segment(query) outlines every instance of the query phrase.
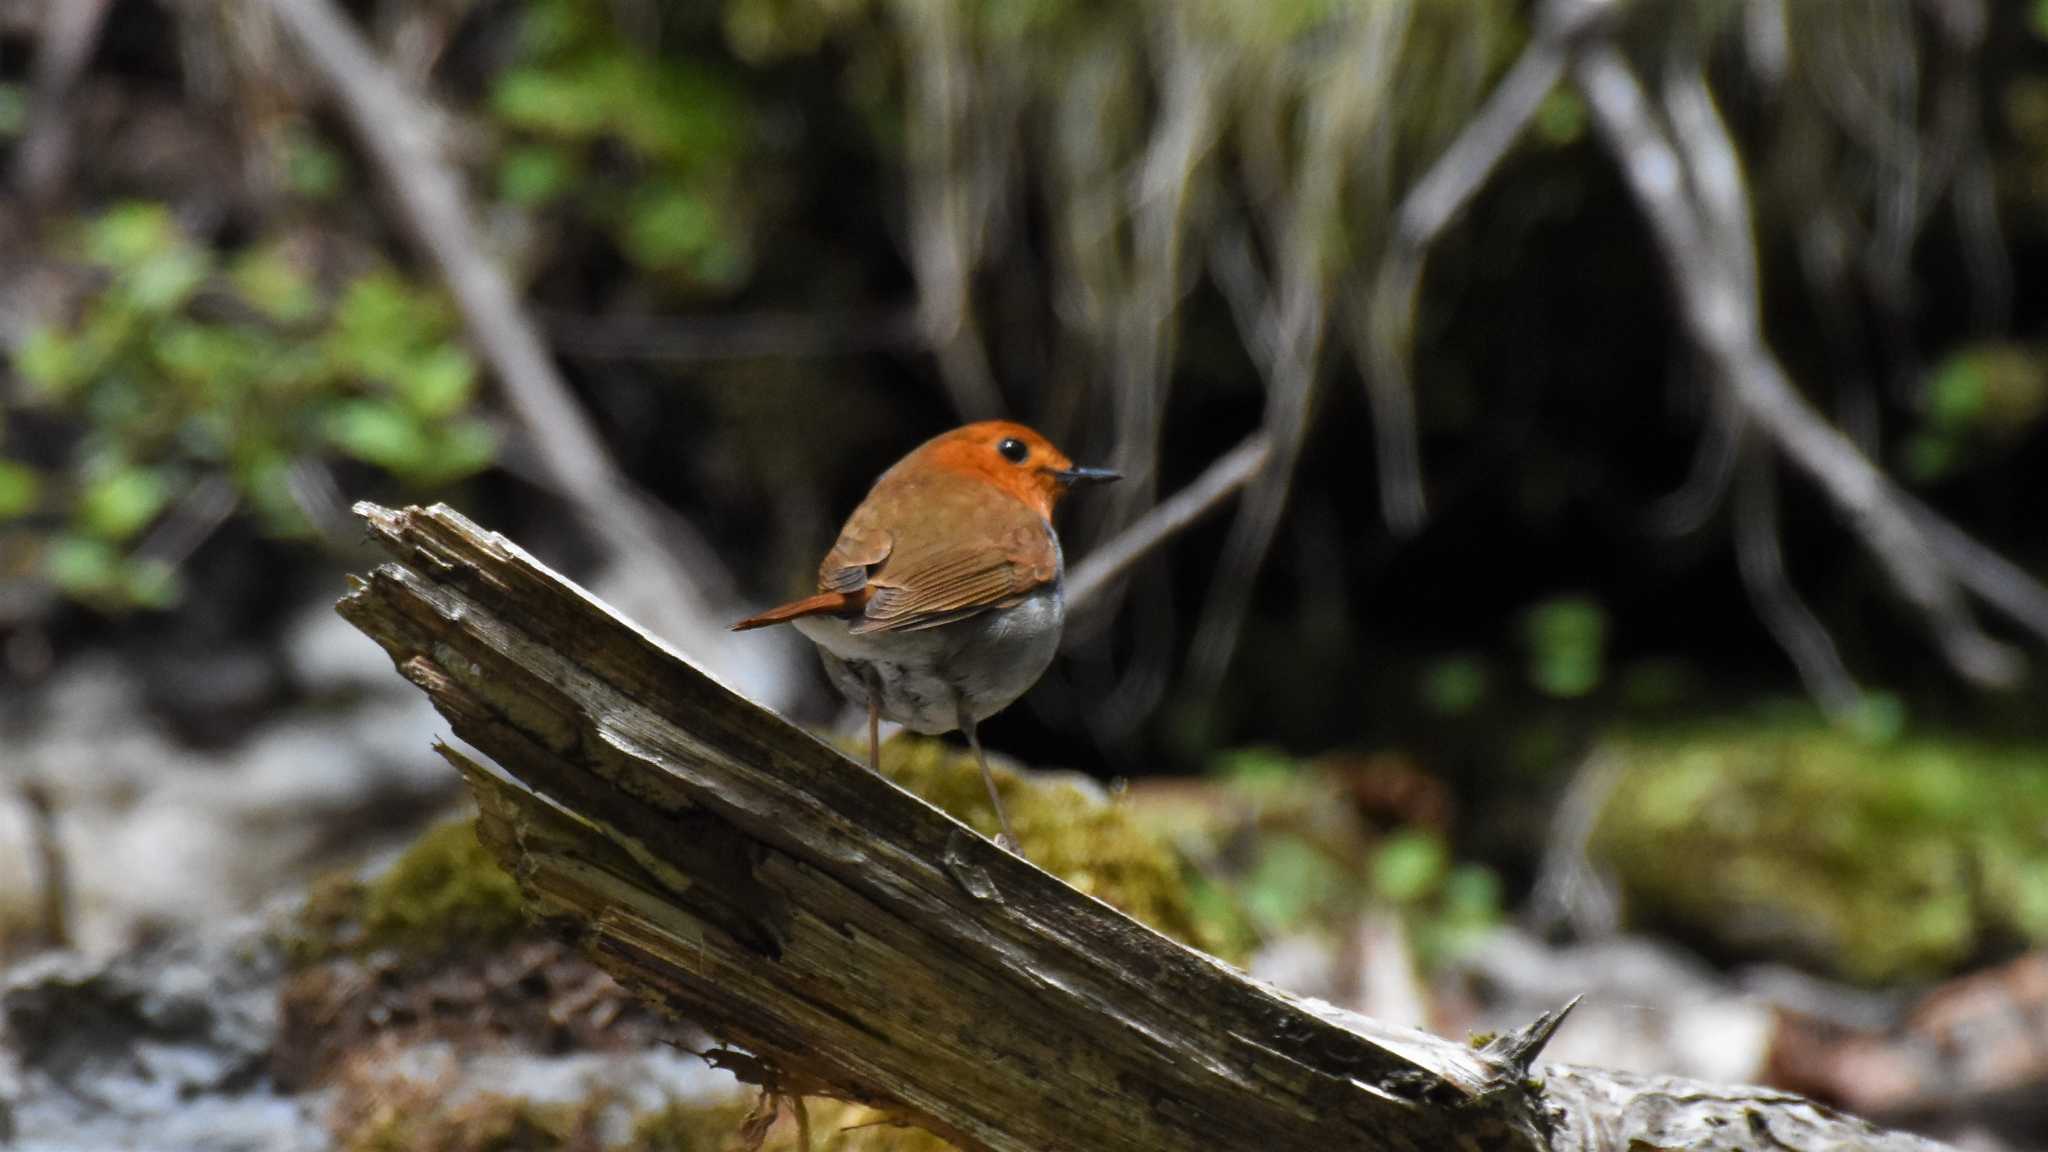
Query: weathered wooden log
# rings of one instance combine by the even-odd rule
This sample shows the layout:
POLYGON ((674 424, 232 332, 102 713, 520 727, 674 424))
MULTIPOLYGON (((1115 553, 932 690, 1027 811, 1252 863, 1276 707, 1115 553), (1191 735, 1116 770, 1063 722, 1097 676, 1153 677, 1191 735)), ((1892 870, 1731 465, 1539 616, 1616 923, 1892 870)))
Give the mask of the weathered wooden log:
POLYGON ((1792 1095, 1533 1063, 1561 1013, 1478 1049, 1296 999, 1148 929, 1028 863, 712 679, 511 544, 444 507, 398 511, 365 504, 356 510, 395 559, 355 583, 339 609, 429 695, 458 736, 493 759, 502 773, 444 749, 479 798, 481 833, 545 921, 575 938, 622 982, 751 1054, 749 1067, 778 1091, 824 1093, 878 1105, 968 1148, 990 1152, 1399 1149, 1934 1148, 1915 1138, 1881 1132, 1792 1095))

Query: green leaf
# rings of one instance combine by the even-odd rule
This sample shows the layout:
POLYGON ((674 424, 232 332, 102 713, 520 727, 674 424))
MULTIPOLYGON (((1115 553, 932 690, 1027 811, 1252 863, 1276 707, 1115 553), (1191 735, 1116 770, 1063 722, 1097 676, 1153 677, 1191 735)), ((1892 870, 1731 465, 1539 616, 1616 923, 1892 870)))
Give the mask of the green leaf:
POLYGON ((101 474, 88 481, 80 494, 77 512, 82 527, 94 537, 111 541, 126 540, 149 525, 163 509, 170 495, 166 477, 157 470, 138 467, 121 467, 101 474))
POLYGON ((324 431, 329 441, 353 458, 396 472, 405 472, 428 465, 430 443, 416 416, 399 404, 377 399, 356 399, 341 403, 329 412, 324 422, 324 431))
POLYGON ((715 213, 703 198, 686 189, 670 188, 653 192, 638 199, 629 210, 624 241, 630 257, 643 266, 658 269, 675 269, 685 267, 711 244, 718 225, 715 213))
POLYGON ((291 489, 291 459, 275 447, 263 446, 247 454, 236 466, 236 480, 244 500, 254 511, 265 532, 274 537, 286 539, 302 539, 314 535, 314 527, 291 489))
POLYGON ((2029 24, 2035 36, 2040 39, 2048 40, 2048 0, 2034 0, 2030 13, 2029 24))
POLYGON ((1534 606, 1524 619, 1524 637, 1530 653, 1529 679, 1541 691, 1556 698, 1576 698, 1590 693, 1603 678, 1606 637, 1606 613, 1595 601, 1582 597, 1560 597, 1534 606))
POLYGON ((1850 728, 1860 738, 1870 744, 1882 745, 1896 742, 1903 734, 1907 719, 1907 710, 1903 701, 1892 692, 1870 691, 1861 694, 1849 719, 1850 728))
POLYGON ((170 564, 160 559, 151 558, 124 563, 121 574, 121 589, 128 601, 135 606, 161 610, 174 606, 181 596, 182 586, 178 573, 170 564))
POLYGON ((421 461, 406 471, 409 480, 425 486, 440 486, 464 479, 490 466, 496 459, 498 440, 495 430, 483 420, 458 421, 436 429, 430 438, 430 444, 421 461))
POLYGON ((1486 694, 1488 677, 1484 663, 1478 657, 1463 655, 1440 659, 1428 666, 1423 676, 1422 697, 1431 710, 1441 716, 1452 717, 1468 714, 1482 702, 1486 694))
POLYGON ((1575 91, 1565 87, 1559 87, 1551 92, 1539 105, 1534 122, 1539 136, 1547 143, 1555 147, 1568 146, 1583 136, 1587 120, 1587 112, 1584 104, 1575 91))
POLYGON ((106 541, 74 536, 61 536, 52 540, 43 557, 45 573, 50 582, 68 595, 82 599, 100 599, 109 596, 120 584, 121 558, 115 547, 106 541))
POLYGON ((501 163, 498 172, 498 195, 506 201, 524 207, 533 207, 556 199, 567 189, 575 176, 576 166, 569 154, 559 147, 529 146, 512 150, 501 163))
POLYGON ((1954 471, 1962 460, 1962 445, 1958 436, 1949 432, 1932 432, 1923 431, 1911 435, 1903 446, 1905 472, 1916 482, 1927 483, 1940 480, 1954 471))
POLYGON ((192 248, 180 245, 150 256, 132 267, 123 280, 126 296, 137 309, 147 315, 160 316, 172 313, 182 308, 204 283, 211 271, 211 263, 207 255, 192 248))
POLYGON ((40 504, 42 489, 42 476, 35 470, 18 462, 0 458, 0 521, 14 519, 34 512, 40 504))
POLYGON ((379 271, 361 276, 350 283, 337 307, 328 340, 329 353, 338 370, 392 385, 412 371, 417 356, 442 342, 453 322, 444 299, 436 293, 420 290, 391 272, 379 271))
POLYGON ((583 42, 590 31, 601 26, 592 21, 585 6, 577 0, 530 0, 521 13, 518 42, 524 51, 535 56, 546 56, 566 51, 583 42))
POLYGON ((342 155, 313 130, 304 124, 297 124, 283 134, 279 146, 279 161, 286 185, 296 194, 309 200, 322 201, 331 199, 341 191, 347 171, 342 155))
POLYGON ((229 272, 230 280, 244 301, 270 319, 279 323, 292 324, 310 319, 320 308, 320 297, 309 276, 293 261, 283 244, 271 244, 247 252, 234 261, 229 272))
POLYGON ((1372 871, 1374 890, 1381 899, 1392 904, 1405 905, 1418 902, 1435 890, 1445 877, 1449 866, 1449 854, 1441 840, 1433 834, 1417 831, 1403 831, 1388 838, 1375 854, 1372 871))
POLYGON ((1328 855, 1296 836, 1278 836, 1267 839, 1243 887, 1243 898, 1247 912, 1267 931, 1281 931, 1300 926, 1318 908, 1335 898, 1345 885, 1340 868, 1328 855))
POLYGON ((474 397, 477 378, 476 365, 466 350, 456 344, 444 344, 434 349, 400 376, 397 382, 400 394, 415 414, 428 419, 437 419, 451 416, 464 409, 474 397))
POLYGON ((510 124, 538 133, 568 138, 590 138, 607 129, 611 112, 609 87, 601 74, 563 72, 525 67, 502 73, 492 91, 492 105, 497 115, 510 124))
POLYGON ((82 379, 77 343, 62 332, 52 327, 40 327, 29 332, 14 357, 14 367, 20 377, 45 397, 60 397, 70 392, 82 379))
POLYGON ((164 204, 145 202, 128 202, 109 209, 91 223, 86 231, 85 250, 88 260, 112 268, 128 268, 150 257, 169 251, 181 239, 169 210, 164 204))
POLYGON ((1949 358, 1938 369, 1929 385, 1928 408, 1930 421, 1939 428, 1952 429, 1967 427, 1977 422, 1986 407, 1989 390, 1988 381, 1982 366, 1974 356, 1962 355, 1949 358))
POLYGON ((0 139, 14 139, 23 132, 27 120, 27 101, 22 86, 15 84, 0 84, 0 139))
POLYGON ((1233 785, 1259 790, 1278 790, 1290 786, 1300 775, 1300 764, 1279 749, 1263 747, 1251 747, 1226 751, 1215 757, 1212 766, 1213 773, 1233 785))
POLYGON ((1492 870, 1480 865, 1467 863, 1456 866, 1446 878, 1442 888, 1442 912, 1445 918, 1470 923, 1494 924, 1502 913, 1502 893, 1500 880, 1492 870))

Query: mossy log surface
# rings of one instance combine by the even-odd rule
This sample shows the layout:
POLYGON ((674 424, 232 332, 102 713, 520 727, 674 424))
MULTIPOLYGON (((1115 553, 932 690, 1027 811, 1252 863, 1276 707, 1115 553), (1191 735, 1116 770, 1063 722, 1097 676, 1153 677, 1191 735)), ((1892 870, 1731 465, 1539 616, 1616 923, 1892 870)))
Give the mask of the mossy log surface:
POLYGON ((748 1051, 744 1066, 778 1092, 829 1094, 874 1105, 969 1148, 992 1152, 1365 1149, 1930 1148, 1933 1144, 1876 1130, 1787 1094, 1531 1064, 1557 1017, 1477 1049, 1288 997, 1084 895, 717 682, 506 541, 445 508, 392 510, 366 504, 356 509, 394 559, 356 583, 339 608, 430 695, 457 735, 495 760, 502 774, 446 749, 480 800, 480 831, 542 919, 578 941, 624 984, 748 1051))

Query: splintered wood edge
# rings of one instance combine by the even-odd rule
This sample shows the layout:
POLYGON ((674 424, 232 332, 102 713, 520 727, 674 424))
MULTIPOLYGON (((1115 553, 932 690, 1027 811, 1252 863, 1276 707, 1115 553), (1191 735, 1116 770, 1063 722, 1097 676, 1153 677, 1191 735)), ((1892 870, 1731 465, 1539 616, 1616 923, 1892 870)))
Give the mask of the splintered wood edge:
MULTIPOLYGON (((1846 1139, 1872 1149, 1932 1149, 1939 1145, 1877 1130, 1788 1094, 1726 1088, 1667 1078, 1635 1078, 1588 1069, 1531 1065, 1563 1014, 1547 1015, 1517 1036, 1511 1050, 1482 1053, 1440 1038, 1388 1027, 1322 1003, 1291 997, 1172 941, 1165 943, 1229 978, 1213 985, 1225 999, 1246 996, 1293 1015, 1311 1036, 1324 1027, 1377 1048, 1414 1078, 1398 1096, 1368 1079, 1349 1077, 1359 1091, 1392 1104, 1379 1135, 1402 1147, 1455 1112, 1462 1144, 1477 1136, 1489 1147, 1606 1148, 1612 1138, 1638 1132, 1670 1135, 1676 1125, 1696 1132, 1696 1148, 1737 1147, 1730 1120, 1769 1111, 1772 1137, 1788 1148, 1825 1147, 1846 1139)), ((497 760, 508 746, 490 739, 494 728, 516 729, 435 660, 461 654, 461 607, 448 621, 407 617, 401 585, 415 592, 450 581, 459 603, 473 603, 459 588, 497 592, 515 603, 524 595, 560 597, 630 635, 636 659, 667 663, 712 686, 717 696, 744 706, 747 737, 788 742, 792 733, 813 750, 823 746, 707 675, 662 643, 495 532, 487 532, 444 505, 396 510, 365 502, 356 506, 370 533, 397 562, 364 579, 350 578, 351 590, 340 606, 344 616, 387 649, 405 677, 423 689, 457 729, 481 729, 487 738, 470 742, 497 760), (435 642, 416 646, 399 633, 410 630, 435 642)), ((511 776, 502 776, 447 747, 442 749, 484 805, 497 805, 481 822, 500 821, 491 847, 533 899, 540 861, 530 854, 518 821, 544 811, 557 844, 594 856, 611 853, 613 871, 654 893, 675 890, 678 877, 648 872, 649 852, 624 849, 634 839, 511 776)), ((629 931, 635 917, 577 906, 573 901, 559 906, 550 921, 582 938, 631 988, 676 1007, 660 988, 666 981, 625 959, 627 937, 660 930, 651 921, 629 931)), ((899 1105, 904 1095, 839 1081, 834 1090, 853 1098, 888 1101, 967 1147, 997 1147, 1003 1134, 959 1125, 954 1110, 899 1105)), ((1099 916, 1107 908, 1005 853, 974 857, 1010 882, 1029 871, 1058 885, 1065 895, 1033 882, 1034 896, 1099 916)), ((798 1048, 791 1075, 830 1084, 839 1067, 807 1060, 798 1048)), ((1113 968, 1114 947, 1156 935, 1130 921, 1134 933, 1111 934, 1101 965, 1113 968)), ((854 775, 844 780, 872 789, 878 779, 832 752, 854 775)), ((1297 1058, 1273 1051, 1273 1059, 1298 1066, 1297 1058)), ((546 756, 545 749, 528 748, 517 755, 546 756)), ((720 1005, 697 1000, 714 1017, 720 1005)))

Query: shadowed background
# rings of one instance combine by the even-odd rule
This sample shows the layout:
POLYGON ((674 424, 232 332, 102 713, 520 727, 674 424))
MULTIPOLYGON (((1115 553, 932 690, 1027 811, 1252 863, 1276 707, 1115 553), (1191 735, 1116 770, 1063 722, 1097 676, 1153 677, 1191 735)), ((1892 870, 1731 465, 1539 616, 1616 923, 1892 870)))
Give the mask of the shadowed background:
MULTIPOLYGON (((1531 950, 1652 930, 1705 983, 1759 962, 1895 998, 2048 944, 2048 769, 2037 706, 2048 615, 2040 494, 2048 477, 2048 6, 2017 0, 1462 3, 1449 0, 943 3, 938 0, 69 0, 0 4, 0 784, 0 953, 65 941, 102 954, 297 893, 319 872, 407 842, 456 801, 457 782, 426 750, 436 718, 330 610, 342 573, 370 561, 348 504, 447 501, 571 574, 726 679, 822 732, 855 728, 795 637, 724 632, 742 614, 811 591, 817 560, 876 473, 923 439, 966 420, 1008 415, 1130 480, 1069 502, 1061 528, 1070 567, 1115 541, 1132 561, 1096 570, 1053 671, 981 734, 995 752, 1129 786, 1233 904, 1225 919, 1246 948, 1317 937, 1301 976, 1369 1000, 1356 918, 1392 908, 1427 973, 1499 931, 1531 950), (1154 534, 1144 513, 1192 484, 1188 522, 1154 534), (1357 825, 1329 834, 1312 814, 1331 795, 1357 825)), ((1873 1106, 1781 1050, 1778 1082, 1873 1106)))

